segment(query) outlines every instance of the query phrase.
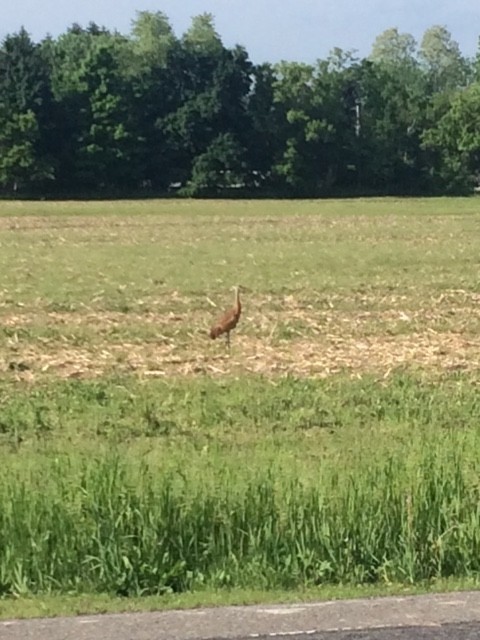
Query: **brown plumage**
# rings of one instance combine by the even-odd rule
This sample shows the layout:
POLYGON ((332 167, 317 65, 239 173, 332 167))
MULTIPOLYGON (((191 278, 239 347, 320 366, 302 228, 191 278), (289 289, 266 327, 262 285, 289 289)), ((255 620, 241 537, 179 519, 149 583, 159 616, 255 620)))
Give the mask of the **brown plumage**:
POLYGON ((239 286, 234 287, 235 297, 234 306, 221 316, 215 324, 211 327, 210 334, 211 339, 215 339, 224 333, 226 337, 227 346, 230 347, 230 333, 236 326, 239 320, 242 310, 239 293, 239 286))

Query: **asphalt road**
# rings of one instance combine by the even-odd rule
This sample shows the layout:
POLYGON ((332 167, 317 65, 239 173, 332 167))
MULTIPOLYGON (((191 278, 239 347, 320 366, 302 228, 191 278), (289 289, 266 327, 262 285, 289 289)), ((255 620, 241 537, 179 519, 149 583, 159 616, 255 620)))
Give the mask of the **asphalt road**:
POLYGON ((480 591, 448 594, 335 601, 304 604, 214 608, 134 614, 119 614, 65 618, 0 621, 0 640, 241 640, 283 638, 300 640, 480 640, 480 591))

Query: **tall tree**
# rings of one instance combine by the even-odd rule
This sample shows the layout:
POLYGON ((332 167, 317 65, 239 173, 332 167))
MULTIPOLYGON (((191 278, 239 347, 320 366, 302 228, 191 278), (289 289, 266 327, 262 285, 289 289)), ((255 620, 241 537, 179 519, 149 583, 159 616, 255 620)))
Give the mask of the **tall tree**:
POLYGON ((451 101, 448 109, 443 116, 424 132, 423 139, 424 147, 432 152, 431 166, 433 175, 436 180, 436 186, 441 190, 447 190, 451 192, 468 192, 480 177, 480 83, 474 83, 465 89, 458 91, 451 101))
POLYGON ((172 48, 176 44, 177 40, 167 16, 162 12, 138 11, 135 19, 132 24, 131 35, 132 46, 135 62, 136 60, 135 71, 152 69, 153 68, 163 68, 167 66, 168 53, 172 48))
POLYGON ((419 51, 419 58, 428 76, 433 90, 437 91, 451 90, 464 85, 467 79, 468 69, 467 63, 460 51, 458 43, 452 39, 450 32, 443 26, 436 25, 426 30, 422 39, 419 51))
POLYGON ((366 134, 363 169, 367 180, 373 188, 390 191, 409 192, 427 189, 428 176, 425 170, 420 138, 425 121, 425 113, 429 99, 425 77, 417 59, 415 39, 409 34, 399 33, 397 29, 388 29, 375 40, 369 60, 363 64, 363 79, 365 99, 363 106, 364 133, 366 134))
POLYGON ((190 51, 194 51, 200 54, 212 56, 220 53, 223 49, 223 44, 221 39, 215 28, 213 15, 210 13, 204 13, 192 18, 192 22, 189 28, 182 37, 182 42, 186 49, 190 51))
POLYGON ((121 47, 126 47, 126 39, 118 34, 113 34, 104 28, 91 22, 88 27, 84 28, 77 24, 73 24, 67 31, 56 39, 48 38, 42 43, 44 57, 50 65, 50 71, 52 88, 55 98, 59 100, 72 94, 84 92, 86 87, 82 73, 82 67, 88 55, 96 48, 110 45, 116 47, 118 57, 120 57, 119 51, 121 47))
POLYGON ((137 164, 133 161, 135 154, 135 143, 134 134, 130 131, 129 97, 118 59, 115 56, 115 49, 108 43, 89 52, 82 67, 80 79, 86 88, 87 103, 82 109, 83 128, 78 140, 76 172, 78 177, 85 186, 99 188, 132 188, 138 182, 137 164))
POLYGON ((1 181, 3 185, 18 188, 31 188, 53 178, 53 170, 49 137, 49 119, 52 100, 47 66, 41 54, 40 47, 32 41, 28 33, 23 28, 16 34, 7 36, 0 47, 0 128, 2 132, 0 144, 2 155, 1 181))
POLYGON ((190 196, 205 187, 205 179, 199 180, 194 177, 207 172, 209 178, 208 190, 214 188, 214 184, 220 184, 226 175, 231 174, 233 165, 237 173, 244 164, 243 156, 247 145, 249 118, 247 107, 247 98, 250 90, 252 66, 244 49, 240 47, 225 49, 214 29, 211 16, 205 14, 193 19, 191 27, 182 38, 180 47, 170 59, 170 63, 176 71, 178 107, 157 124, 166 134, 169 148, 173 151, 177 173, 171 178, 182 183, 190 196), (201 171, 197 168, 193 174, 195 159, 201 157, 201 171), (240 154, 236 162, 232 158, 233 153, 240 154), (213 179, 213 167, 216 167, 217 177, 213 179), (204 171, 207 162, 209 169, 204 171), (222 165, 223 158, 226 163, 222 165))
POLYGON ((282 143, 279 133, 284 118, 275 101, 275 88, 276 74, 274 66, 268 62, 254 67, 252 74, 252 86, 248 98, 247 109, 251 124, 247 131, 249 138, 247 146, 249 159, 248 161, 254 177, 254 182, 258 187, 271 182, 271 171, 276 159, 281 153, 282 143))
POLYGON ((44 184, 46 179, 53 179, 53 168, 45 158, 38 154, 37 149, 40 137, 40 133, 37 119, 33 111, 28 110, 21 113, 11 115, 9 119, 4 122, 0 128, 0 184, 15 193, 26 187, 31 189, 44 184))
POLYGON ((281 143, 281 149, 272 168, 272 172, 287 191, 300 195, 312 195, 328 192, 335 184, 340 166, 346 159, 342 157, 345 140, 350 134, 351 115, 345 99, 345 83, 341 72, 332 68, 328 60, 314 66, 296 63, 281 63, 276 66, 276 80, 274 84, 274 99, 276 112, 280 114, 277 135, 281 143))
POLYGON ((372 62, 393 66, 405 67, 405 65, 415 65, 416 40, 411 34, 405 33, 400 33, 397 28, 390 28, 381 33, 375 40, 373 44, 371 53, 369 57, 372 62))
POLYGON ((91 23, 86 29, 75 24, 55 41, 50 40, 43 42, 43 55, 50 63, 53 90, 56 101, 54 106, 56 155, 59 161, 57 186, 62 190, 112 188, 135 184, 138 172, 135 163, 128 165, 133 156, 134 137, 131 133, 131 116, 129 74, 131 50, 127 38, 91 23))

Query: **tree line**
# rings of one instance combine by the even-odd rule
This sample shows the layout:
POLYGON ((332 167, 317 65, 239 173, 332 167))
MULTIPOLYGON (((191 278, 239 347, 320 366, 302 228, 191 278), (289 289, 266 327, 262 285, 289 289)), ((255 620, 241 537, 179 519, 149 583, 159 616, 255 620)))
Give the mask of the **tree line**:
POLYGON ((0 47, 0 191, 5 194, 60 196, 177 194, 197 197, 218 195, 300 197, 357 194, 422 194, 471 192, 480 169, 480 56, 468 60, 445 27, 431 26, 418 44, 411 35, 390 29, 377 36, 369 56, 362 58, 337 48, 328 57, 311 64, 292 62, 253 64, 243 46, 225 47, 209 13, 194 17, 188 30, 178 38, 164 13, 139 11, 127 36, 91 23, 85 28, 74 23, 65 33, 35 43, 23 28, 5 38, 0 47))

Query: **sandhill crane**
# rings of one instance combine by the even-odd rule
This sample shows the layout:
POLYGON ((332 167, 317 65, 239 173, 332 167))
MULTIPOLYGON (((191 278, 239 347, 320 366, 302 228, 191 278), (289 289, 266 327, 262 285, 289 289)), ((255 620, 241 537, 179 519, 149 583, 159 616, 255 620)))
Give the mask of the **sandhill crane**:
POLYGON ((241 287, 236 285, 233 289, 235 293, 234 306, 222 315, 211 328, 210 333, 210 338, 215 339, 225 333, 227 346, 230 350, 230 333, 236 326, 240 317, 242 308, 241 305, 239 292, 241 287))

